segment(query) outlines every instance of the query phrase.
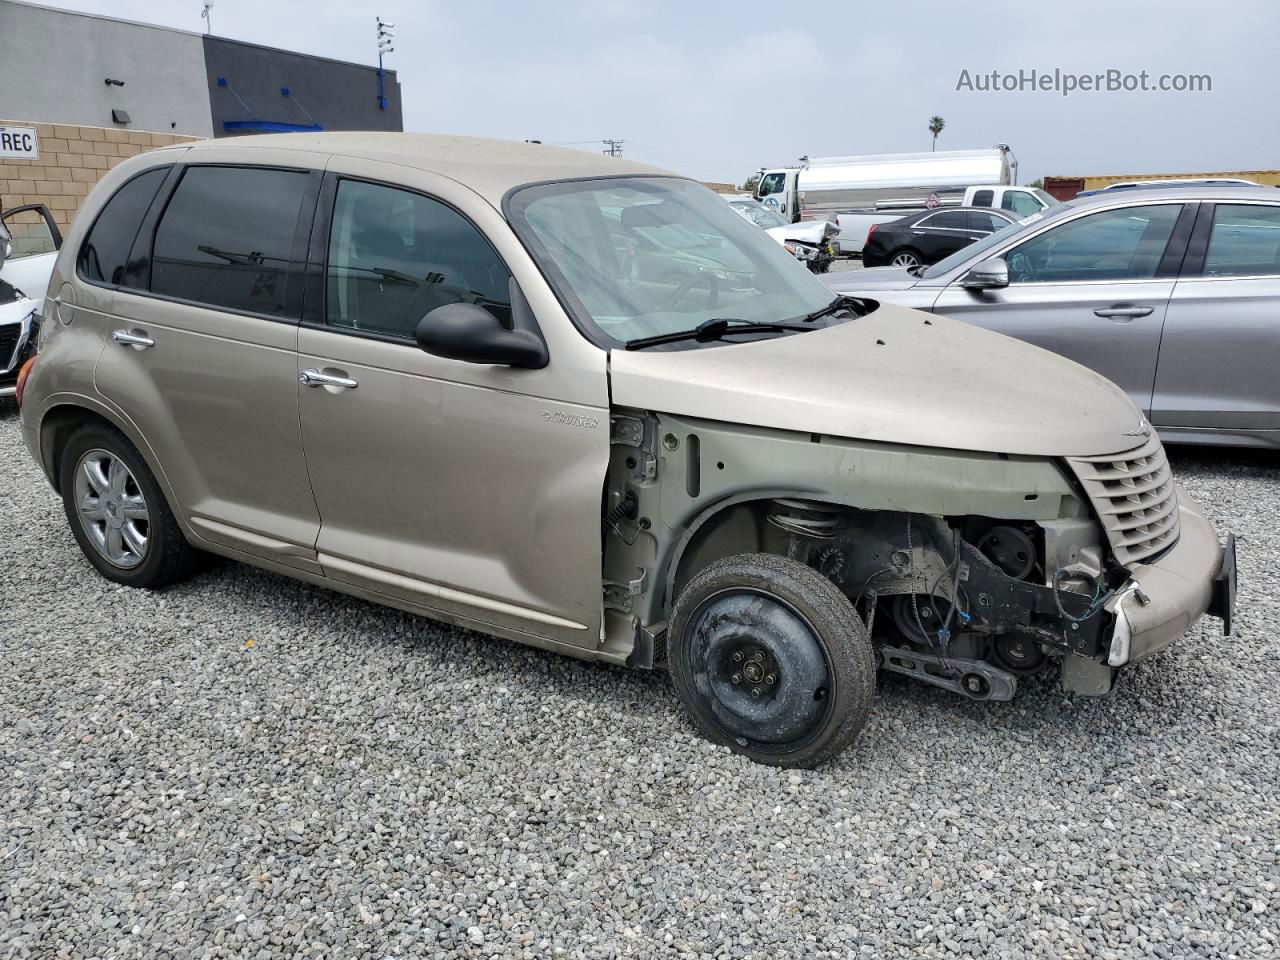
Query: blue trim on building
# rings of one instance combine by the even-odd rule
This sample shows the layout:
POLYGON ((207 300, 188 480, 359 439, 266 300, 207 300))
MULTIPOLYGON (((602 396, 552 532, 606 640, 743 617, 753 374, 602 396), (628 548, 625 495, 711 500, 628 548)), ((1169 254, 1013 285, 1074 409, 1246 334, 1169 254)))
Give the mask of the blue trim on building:
POLYGON ((308 125, 264 120, 251 119, 242 121, 224 121, 222 125, 223 129, 229 132, 248 133, 246 132, 268 133, 309 132, 323 131, 324 127, 319 124, 312 124, 308 125))

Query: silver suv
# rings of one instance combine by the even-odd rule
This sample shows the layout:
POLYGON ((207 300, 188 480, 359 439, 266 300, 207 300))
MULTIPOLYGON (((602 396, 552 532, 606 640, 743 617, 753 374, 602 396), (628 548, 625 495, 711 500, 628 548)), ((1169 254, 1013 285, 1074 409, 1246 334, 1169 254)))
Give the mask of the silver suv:
POLYGON ((19 383, 24 439, 63 501, 71 528, 91 565, 114 582, 155 589, 185 575, 203 550, 490 634, 589 659, 668 670, 697 727, 710 739, 764 763, 814 766, 844 749, 866 720, 879 667, 977 699, 1009 699, 1020 676, 1059 663, 1067 690, 1106 693, 1118 668, 1167 646, 1206 612, 1230 617, 1235 557, 1173 481, 1160 444, 1124 393, 1094 373, 1036 348, 952 320, 833 294, 785 251, 701 185, 645 166, 543 146, 413 135, 360 133, 250 137, 160 149, 119 164, 88 198, 58 260, 34 358, 19 383))

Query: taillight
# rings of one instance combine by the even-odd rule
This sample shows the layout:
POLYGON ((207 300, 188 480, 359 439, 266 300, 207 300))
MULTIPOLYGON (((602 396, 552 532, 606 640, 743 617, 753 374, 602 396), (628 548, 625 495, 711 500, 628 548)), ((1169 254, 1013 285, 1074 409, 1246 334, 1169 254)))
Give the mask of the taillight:
POLYGON ((25 387, 30 374, 39 354, 30 357, 22 364, 17 375, 14 398, 19 407, 22 403, 25 387))
POLYGON ((867 233, 866 240, 869 241, 870 237, 876 231, 878 224, 873 224, 869 228, 867 233))

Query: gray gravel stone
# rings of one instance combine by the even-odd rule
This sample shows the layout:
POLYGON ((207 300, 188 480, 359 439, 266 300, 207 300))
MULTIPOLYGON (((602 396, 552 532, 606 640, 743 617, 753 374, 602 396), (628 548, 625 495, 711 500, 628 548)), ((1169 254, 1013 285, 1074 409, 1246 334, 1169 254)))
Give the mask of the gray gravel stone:
POLYGON ((824 770, 794 773, 753 765, 696 737, 663 676, 590 665, 452 629, 241 566, 219 562, 194 580, 158 594, 119 589, 96 576, 78 554, 58 503, 21 446, 15 416, 0 412, 0 921, 0 957, 469 957, 1238 957, 1280 956, 1280 661, 1274 657, 1280 614, 1280 457, 1225 451, 1173 452, 1174 467, 1217 524, 1242 536, 1238 637, 1225 643, 1208 620, 1167 654, 1128 672, 1110 699, 1068 699, 1049 681, 1026 683, 1014 703, 977 705, 893 678, 882 678, 875 710, 857 745, 824 770))

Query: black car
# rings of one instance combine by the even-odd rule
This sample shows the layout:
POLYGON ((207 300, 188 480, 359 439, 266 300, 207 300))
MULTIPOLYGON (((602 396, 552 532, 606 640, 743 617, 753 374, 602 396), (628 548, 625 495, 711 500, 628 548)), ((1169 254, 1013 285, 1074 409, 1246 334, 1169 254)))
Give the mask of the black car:
POLYGON ((942 209, 930 209, 911 214, 896 220, 870 227, 862 255, 863 265, 869 267, 890 265, 910 267, 933 264, 966 246, 1016 221, 1013 215, 997 209, 972 207, 954 207, 942 209))

